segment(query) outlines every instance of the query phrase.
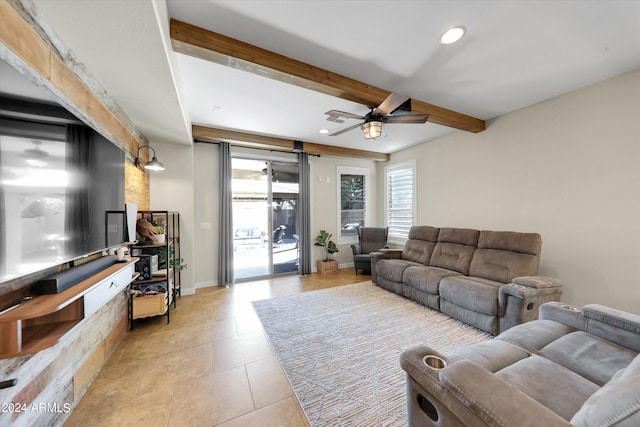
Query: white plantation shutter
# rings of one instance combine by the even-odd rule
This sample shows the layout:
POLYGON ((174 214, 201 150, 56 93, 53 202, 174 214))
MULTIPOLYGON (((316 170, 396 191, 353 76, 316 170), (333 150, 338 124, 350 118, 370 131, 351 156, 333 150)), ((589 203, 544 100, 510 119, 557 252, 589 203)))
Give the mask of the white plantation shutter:
POLYGON ((416 203, 415 190, 415 161, 410 161, 385 168, 385 199, 386 221, 389 228, 389 242, 393 243, 402 244, 407 240, 409 231, 415 220, 416 216, 415 207, 416 203))

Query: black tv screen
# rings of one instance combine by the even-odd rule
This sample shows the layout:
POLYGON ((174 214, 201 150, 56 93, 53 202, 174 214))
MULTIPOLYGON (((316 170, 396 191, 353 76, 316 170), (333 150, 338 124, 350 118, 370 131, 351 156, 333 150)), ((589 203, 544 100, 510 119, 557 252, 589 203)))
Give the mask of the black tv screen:
POLYGON ((123 214, 109 214, 109 211, 122 211, 124 207, 124 151, 83 124, 63 124, 34 120, 26 120, 0 116, 0 283, 43 270, 118 245, 125 240, 123 214))

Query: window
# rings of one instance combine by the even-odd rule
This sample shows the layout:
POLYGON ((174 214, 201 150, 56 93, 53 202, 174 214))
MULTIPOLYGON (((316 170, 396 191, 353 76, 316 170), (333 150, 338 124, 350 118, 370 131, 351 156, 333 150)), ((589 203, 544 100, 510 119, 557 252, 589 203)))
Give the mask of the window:
POLYGON ((345 244, 357 242, 357 228, 368 224, 368 194, 369 170, 363 168, 343 167, 339 166, 337 170, 338 172, 338 216, 339 220, 338 229, 338 244, 345 244))
POLYGON ((402 245, 406 242, 410 228, 415 223, 416 213, 415 171, 416 167, 415 160, 385 167, 385 208, 386 224, 389 228, 389 242, 402 245))

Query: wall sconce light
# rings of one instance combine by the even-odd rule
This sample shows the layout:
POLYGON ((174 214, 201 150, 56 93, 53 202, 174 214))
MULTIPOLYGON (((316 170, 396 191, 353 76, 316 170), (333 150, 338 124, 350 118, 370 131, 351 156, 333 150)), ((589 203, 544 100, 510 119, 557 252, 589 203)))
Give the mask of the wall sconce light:
POLYGON ((155 150, 149 146, 140 146, 137 151, 135 162, 135 166, 140 166, 140 162, 139 153, 142 148, 147 148, 152 151, 153 151, 153 155, 152 159, 144 164, 144 168, 151 170, 157 171, 161 171, 165 169, 163 163, 159 162, 156 156, 155 150))
POLYGON ((380 121, 368 121, 361 126, 361 128, 364 132, 364 139, 376 139, 382 135, 382 131, 383 123, 380 121))

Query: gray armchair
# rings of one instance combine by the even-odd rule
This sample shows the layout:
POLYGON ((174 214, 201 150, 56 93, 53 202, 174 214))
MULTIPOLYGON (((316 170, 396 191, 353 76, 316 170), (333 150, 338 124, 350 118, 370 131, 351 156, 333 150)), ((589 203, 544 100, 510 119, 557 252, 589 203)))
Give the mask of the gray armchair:
POLYGON ((366 273, 371 274, 371 262, 370 253, 378 251, 381 249, 386 247, 388 235, 388 227, 358 227, 357 231, 358 235, 359 243, 358 245, 351 245, 354 262, 354 267, 357 275, 360 268, 366 273))

